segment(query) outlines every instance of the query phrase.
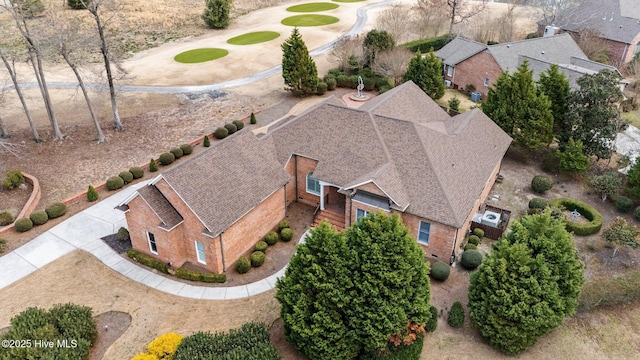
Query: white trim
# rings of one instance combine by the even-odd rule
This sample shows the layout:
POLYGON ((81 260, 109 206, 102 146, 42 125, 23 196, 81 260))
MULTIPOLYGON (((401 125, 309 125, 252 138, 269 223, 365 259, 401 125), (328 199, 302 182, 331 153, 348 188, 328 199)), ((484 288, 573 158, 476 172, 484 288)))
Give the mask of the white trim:
MULTIPOLYGON (((149 185, 154 185, 158 183, 162 178, 163 180, 163 177, 161 173, 160 175, 158 175, 149 182, 149 185)), ((165 180, 166 182, 166 179, 165 180)))
POLYGON ((157 242, 154 234, 149 232, 150 231, 146 231, 147 238, 150 251, 153 254, 158 255, 157 246, 157 242), (156 248, 156 251, 154 251, 151 245, 151 239, 149 235, 152 235, 154 239, 153 242, 156 248))
POLYGON ((431 223, 425 221, 419 220, 419 225, 416 239, 418 243, 423 245, 425 246, 429 246, 430 235, 431 231, 431 223), (426 243, 420 240, 420 237, 422 225, 423 223, 428 225, 429 226, 429 230, 427 234, 428 234, 426 243))
POLYGON ((203 242, 200 242, 196 240, 195 242, 194 240, 194 244, 196 252, 196 257, 198 262, 206 265, 206 254, 203 242), (204 258, 202 261, 200 258, 200 251, 198 248, 198 244, 201 244, 202 246, 202 254, 204 258))
POLYGON ((370 207, 374 208, 379 209, 386 212, 390 212, 390 208, 389 210, 378 207, 367 203, 361 202, 352 198, 351 200, 352 202, 362 204, 367 206, 370 207))
POLYGON ((306 193, 313 194, 311 195, 320 196, 322 199, 322 188, 323 186, 320 180, 312 176, 313 172, 310 172, 305 175, 305 189, 306 193), (310 191, 309 192, 308 180, 309 182, 309 178, 310 174, 312 178, 317 181, 320 188, 320 191, 317 193, 310 191))
POLYGON ((120 203, 115 207, 117 207, 126 205, 135 198, 135 197, 140 195, 138 191, 136 189, 136 191, 132 193, 128 196, 120 203))
POLYGON ((447 76, 449 77, 453 77, 453 71, 454 67, 450 65, 447 65, 447 76))
POLYGON ((365 217, 369 215, 371 213, 368 211, 360 208, 356 208, 356 215, 355 219, 356 221, 357 222, 359 218, 358 214, 358 210, 359 211, 365 212, 364 213, 363 217, 365 217))

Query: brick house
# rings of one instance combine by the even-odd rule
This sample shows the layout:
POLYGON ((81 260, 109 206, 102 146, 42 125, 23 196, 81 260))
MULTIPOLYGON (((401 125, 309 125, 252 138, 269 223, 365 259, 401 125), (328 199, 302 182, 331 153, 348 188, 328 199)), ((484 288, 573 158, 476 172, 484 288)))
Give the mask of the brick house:
POLYGON ((339 229, 347 227, 369 212, 398 213, 429 257, 448 261, 467 233, 472 217, 478 210, 493 185, 511 138, 478 109, 451 117, 414 84, 409 81, 371 100, 358 109, 349 108, 335 97, 329 97, 297 116, 277 124, 260 138, 247 131, 232 136, 163 173, 123 203, 133 246, 138 250, 170 262, 177 267, 188 261, 214 272, 221 272, 254 246, 258 239, 285 217, 287 205, 295 201, 318 207, 317 221, 325 218, 339 229))
POLYGON ((533 72, 534 80, 538 79, 539 74, 547 70, 552 64, 557 64, 560 71, 564 73, 572 87, 576 87, 576 80, 584 74, 593 74, 605 68, 617 72, 616 68, 589 60, 569 34, 560 34, 553 36, 543 37, 493 45, 484 44, 460 37, 456 38, 436 52, 436 56, 442 60, 444 68, 445 80, 446 84, 455 89, 464 89, 470 85, 485 98, 490 87, 504 71, 514 72, 526 59, 533 72))

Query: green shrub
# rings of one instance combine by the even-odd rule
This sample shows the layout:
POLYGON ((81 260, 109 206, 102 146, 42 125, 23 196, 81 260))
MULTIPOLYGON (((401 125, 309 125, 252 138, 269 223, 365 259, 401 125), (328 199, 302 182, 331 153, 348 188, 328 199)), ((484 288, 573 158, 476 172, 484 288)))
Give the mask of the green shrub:
POLYGON ((46 223, 49 219, 49 218, 48 214, 44 211, 35 211, 31 213, 29 217, 33 224, 34 225, 42 225, 46 223))
POLYGON ((117 176, 113 176, 106 180, 106 188, 109 190, 116 190, 122 188, 124 185, 124 181, 121 177, 117 176))
POLYGON ((67 4, 69 7, 70 8, 76 10, 86 9, 86 7, 89 3, 90 5, 90 0, 67 0, 67 4))
POLYGON ((266 252, 267 249, 269 245, 264 241, 258 241, 255 246, 255 250, 257 251, 266 252))
POLYGON ((382 353, 374 352, 366 353, 357 358, 360 360, 420 360, 424 342, 424 334, 417 334, 415 340, 410 344, 406 345, 403 343, 397 346, 390 343, 387 350, 382 353))
POLYGON ((476 246, 479 245, 480 241, 479 237, 475 235, 470 235, 468 238, 468 243, 470 243, 476 245, 476 246))
POLYGON ((0 211, 0 226, 5 226, 10 224, 14 222, 13 215, 8 211, 0 211))
POLYGON ((279 232, 286 228, 290 228, 290 224, 288 220, 284 219, 286 220, 283 220, 278 223, 278 228, 277 226, 278 232, 279 232))
POLYGON ((235 120, 231 123, 235 125, 238 131, 244 128, 244 122, 239 120, 235 120))
POLYGON ((174 155, 175 159, 177 159, 181 158, 184 154, 181 148, 177 147, 179 148, 174 148, 170 150, 170 153, 174 155))
POLYGON ((293 236, 293 230, 290 228, 284 228, 280 233, 281 240, 284 242, 287 242, 291 240, 293 236))
POLYGON ((387 91, 388 91, 393 88, 393 87, 389 85, 385 85, 379 88, 378 89, 379 93, 381 94, 387 91))
POLYGON ((232 123, 228 123, 224 125, 224 127, 228 132, 229 135, 234 134, 237 130, 237 126, 232 123))
POLYGON ((265 235, 264 240, 269 246, 271 246, 277 243, 278 239, 278 233, 274 232, 275 231, 270 231, 265 235))
POLYGON ((349 87, 350 81, 349 83, 349 78, 348 76, 344 74, 339 74, 341 75, 336 76, 337 87, 343 87, 341 88, 349 87))
POLYGON ((579 236, 586 236, 594 234, 600 231, 603 221, 602 215, 597 210, 585 203, 575 199, 569 198, 559 198, 552 201, 549 206, 564 209, 570 211, 576 210, 590 222, 586 223, 581 223, 573 222, 565 217, 565 225, 568 231, 570 231, 579 236))
POLYGON ((477 245, 476 245, 472 243, 467 243, 464 247, 465 252, 467 250, 475 250, 477 249, 477 245))
POLYGON ((330 91, 335 90, 337 83, 336 78, 332 76, 326 76, 324 80, 324 81, 327 86, 327 90, 330 91))
POLYGON ((52 219, 63 216, 66 212, 67 208, 65 204, 60 202, 56 202, 56 203, 51 204, 45 208, 45 211, 48 216, 49 219, 52 219))
POLYGON ((203 146, 206 147, 210 147, 211 143, 210 145, 210 139, 208 135, 205 135, 203 139, 203 146))
POLYGON ((529 209, 545 209, 549 204, 547 200, 543 198, 536 197, 531 199, 528 204, 529 209))
POLYGON ((477 236, 481 241, 484 237, 484 233, 485 234, 484 230, 480 228, 476 228, 472 230, 473 235, 477 236))
POLYGON ((15 221, 14 227, 16 231, 21 232, 25 232, 33 228, 33 223, 30 218, 22 218, 15 221))
POLYGON ((130 236, 129 232, 126 228, 122 227, 120 227, 117 233, 117 239, 120 241, 128 241, 130 240, 130 236))
POLYGON ((180 268, 182 269, 177 269, 175 273, 177 277, 182 279, 201 282, 210 283, 222 283, 226 282, 226 274, 216 274, 193 271, 180 268))
POLYGON ((254 267, 258 267, 262 266, 265 260, 266 256, 264 252, 260 251, 256 251, 251 254, 250 259, 251 257, 251 266, 254 267))
POLYGON ((482 254, 478 251, 473 249, 463 251, 461 260, 461 264, 465 269, 469 270, 473 270, 477 268, 482 262, 482 258, 483 258, 482 254))
POLYGON ((129 171, 123 171, 118 174, 119 177, 123 179, 124 183, 127 184, 133 181, 133 174, 129 171))
POLYGON ((450 274, 450 266, 445 263, 441 261, 438 261, 432 266, 431 271, 431 277, 436 280, 441 281, 445 281, 448 277, 450 274))
POLYGON ((0 253, 3 253, 5 249, 6 240, 1 238, 0 239, 0 253))
POLYGON ((531 182, 531 186, 533 190, 537 193, 541 194, 552 188, 553 184, 553 179, 546 175, 535 175, 531 182))
POLYGON ((320 96, 324 95, 328 89, 328 85, 323 81, 319 81, 317 87, 316 94, 320 96))
POLYGON ((163 165, 168 165, 174 162, 175 160, 175 156, 173 153, 169 152, 170 153, 164 153, 160 155, 159 160, 160 164, 163 165))
POLYGON ((129 170, 129 172, 133 175, 133 179, 138 179, 143 177, 144 175, 144 169, 141 167, 131 167, 129 170))
POLYGON ((438 37, 422 39, 406 43, 401 45, 409 50, 414 53, 416 52, 427 53, 431 51, 436 51, 440 49, 446 45, 453 38, 448 34, 446 34, 438 37))
POLYGON ((251 266, 251 261, 245 256, 241 256, 236 263, 236 270, 239 274, 243 274, 248 272, 250 270, 251 266))
POLYGON ((255 115, 253 111, 250 116, 250 124, 256 124, 257 122, 256 116, 255 115))
POLYGON ((640 221, 640 206, 639 206, 637 207, 636 207, 633 213, 633 216, 635 219, 640 221))
POLYGON ((453 303, 452 307, 449 311, 447 321, 449 325, 455 328, 460 328, 464 325, 465 315, 462 305, 459 301, 453 303))
POLYGON ((430 318, 425 325, 425 331, 429 332, 433 332, 436 330, 438 323, 438 312, 437 308, 433 305, 430 305, 430 309, 429 309, 431 316, 430 318))
POLYGON ((25 180, 21 170, 16 169, 12 170, 6 172, 2 181, 2 185, 4 189, 10 190, 21 185, 25 183, 25 180))
POLYGON ((184 156, 192 154, 193 151, 193 147, 189 144, 183 144, 178 147, 182 150, 184 156))
POLYGON ((98 200, 99 199, 99 195, 95 188, 91 185, 89 185, 87 192, 87 200, 90 202, 94 202, 98 200))
POLYGON ((158 165, 155 159, 151 159, 149 165, 149 170, 150 172, 154 172, 158 171, 158 165))
POLYGON ((169 272, 169 265, 154 258, 148 255, 139 252, 131 248, 126 250, 128 257, 144 265, 155 269, 163 273, 168 274, 169 272))
POLYGON ((229 135, 229 131, 224 127, 219 127, 215 130, 214 135, 216 139, 223 139, 227 137, 229 135))
POLYGON ((625 213, 629 212, 631 209, 633 205, 633 201, 629 198, 625 196, 619 196, 616 201, 616 207, 620 212, 625 213))

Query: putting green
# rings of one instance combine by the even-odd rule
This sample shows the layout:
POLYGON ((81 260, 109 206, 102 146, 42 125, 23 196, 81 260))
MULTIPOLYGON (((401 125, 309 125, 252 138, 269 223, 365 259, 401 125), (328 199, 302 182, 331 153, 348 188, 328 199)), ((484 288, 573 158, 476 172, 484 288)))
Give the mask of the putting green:
POLYGON ((174 59, 176 62, 185 63, 199 63, 213 60, 224 57, 229 53, 227 50, 218 48, 200 48, 183 52, 175 56, 174 59))
POLYGON ((367 0, 331 0, 335 2, 347 3, 358 2, 365 1, 367 0))
POLYGON ((284 25, 301 27, 316 26, 326 25, 336 23, 340 20, 337 18, 332 16, 312 14, 306 14, 304 15, 298 15, 285 18, 280 22, 284 25))
POLYGON ((313 3, 309 3, 292 6, 286 8, 286 11, 293 12, 312 12, 325 11, 335 9, 340 5, 326 2, 315 2, 313 3))
POLYGON ((228 40, 227 39, 227 43, 235 45, 246 45, 260 43, 269 41, 274 39, 280 36, 279 32, 267 31, 262 31, 260 32, 254 32, 248 33, 234 37, 228 40))

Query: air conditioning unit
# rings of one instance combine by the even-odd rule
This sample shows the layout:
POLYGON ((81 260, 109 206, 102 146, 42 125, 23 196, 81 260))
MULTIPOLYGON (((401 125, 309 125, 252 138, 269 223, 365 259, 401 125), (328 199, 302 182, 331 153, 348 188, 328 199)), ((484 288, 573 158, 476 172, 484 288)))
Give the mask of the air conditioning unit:
POLYGON ((445 80, 445 84, 447 88, 450 88, 452 84, 453 83, 449 80, 445 80))
POLYGON ((486 211, 482 217, 481 223, 489 226, 497 228, 499 225, 501 217, 501 214, 499 213, 494 212, 490 211, 486 211))

